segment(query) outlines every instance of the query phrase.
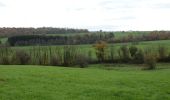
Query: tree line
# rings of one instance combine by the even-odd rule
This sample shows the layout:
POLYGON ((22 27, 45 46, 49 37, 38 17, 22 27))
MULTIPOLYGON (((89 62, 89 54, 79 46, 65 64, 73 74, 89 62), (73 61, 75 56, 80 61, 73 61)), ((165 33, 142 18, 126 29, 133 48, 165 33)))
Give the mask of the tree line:
POLYGON ((0 64, 7 65, 12 65, 10 64, 19 65, 17 64, 22 65, 28 64, 33 65, 46 65, 59 66, 72 67, 72 66, 87 67, 89 63, 90 64, 111 63, 119 63, 140 64, 145 64, 144 68, 149 69, 154 69, 156 66, 156 62, 170 62, 170 53, 167 48, 163 46, 159 46, 155 49, 151 48, 143 48, 143 49, 136 47, 138 46, 133 45, 127 46, 129 45, 123 45, 118 48, 116 48, 113 46, 108 46, 106 42, 102 41, 100 41, 93 45, 94 51, 86 50, 86 52, 75 46, 68 45, 61 47, 63 48, 44 47, 36 46, 38 47, 33 47, 29 49, 25 50, 26 49, 20 50, 22 49, 13 49, 9 47, 5 46, 1 46, 0 49, 0 64))
POLYGON ((170 32, 168 31, 154 31, 147 34, 132 35, 132 34, 127 35, 119 37, 120 38, 115 37, 115 36, 114 32, 100 33, 88 33, 84 34, 66 35, 49 36, 41 35, 27 35, 13 36, 8 38, 8 42, 11 46, 20 45, 18 46, 36 45, 65 45, 69 44, 71 45, 88 44, 92 44, 97 42, 98 41, 106 41, 108 43, 123 43, 130 42, 137 43, 141 41, 149 41, 162 40, 166 40, 170 39, 170 32))
POLYGON ((144 34, 134 35, 130 34, 126 36, 124 36, 114 40, 114 43, 120 43, 133 42, 148 41, 164 40, 169 40, 170 38, 170 31, 152 31, 146 34, 144 34))
POLYGON ((48 27, 32 28, 16 28, 2 27, 4 28, 0 28, 0 36, 3 37, 7 37, 19 35, 27 35, 42 34, 65 34, 69 33, 67 34, 72 33, 86 33, 90 32, 86 29, 81 29, 65 28, 58 28, 48 27))
POLYGON ((8 38, 8 42, 11 46, 20 45, 18 46, 34 45, 68 45, 68 44, 72 45, 83 44, 92 44, 96 42, 97 41, 103 40, 104 41, 110 41, 114 39, 114 35, 113 33, 107 34, 101 34, 97 33, 99 34, 92 34, 76 35, 71 36, 73 35, 66 36, 68 35, 63 36, 57 35, 59 36, 52 36, 36 35, 27 35, 17 36, 13 36, 8 38))

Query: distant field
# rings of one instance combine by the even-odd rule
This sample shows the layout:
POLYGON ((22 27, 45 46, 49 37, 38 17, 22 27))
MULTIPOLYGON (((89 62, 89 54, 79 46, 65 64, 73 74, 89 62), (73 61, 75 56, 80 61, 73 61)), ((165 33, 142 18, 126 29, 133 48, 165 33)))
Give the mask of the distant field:
MULTIPOLYGON (((146 34, 150 33, 148 32, 142 31, 144 32, 140 31, 142 32, 138 31, 140 32, 136 31, 135 33, 135 31, 131 32, 132 31, 128 31, 126 32, 113 32, 115 36, 115 38, 119 38, 125 36, 132 35, 134 36, 146 34)), ((90 32, 88 33, 74 33, 60 34, 46 34, 44 35, 51 36, 70 36, 79 35, 92 34, 107 34, 111 32, 97 32, 99 33, 94 32, 90 32)))
MULTIPOLYGON (((63 34, 44 34, 47 36, 70 36, 79 35, 90 34, 94 34, 92 33, 67 33, 63 34)), ((40 35, 42 35, 41 33, 40 35)))
POLYGON ((21 66, 17 65, 9 66, 0 65, 0 100, 170 100, 170 64, 158 64, 159 69, 151 71, 147 71, 141 70, 141 68, 136 65, 92 65, 88 68, 80 69, 82 68, 71 68, 57 67, 35 66, 21 66))
POLYGON ((1 43, 4 44, 6 43, 8 38, 0 38, 1 43))
POLYGON ((114 32, 115 38, 119 38, 125 36, 131 35, 135 36, 139 35, 148 34, 150 32, 148 31, 149 32, 143 31, 138 31, 134 32, 136 31, 130 32, 132 31, 129 31, 125 32, 114 32))
MULTIPOLYGON (((157 48, 159 46, 164 46, 170 49, 170 40, 161 40, 157 41, 150 41, 140 42, 137 44, 135 45, 138 47, 143 48, 147 47, 146 48, 150 47, 153 48, 157 48)), ((75 46, 79 48, 79 49, 86 50, 93 50, 94 48, 93 49, 93 44, 90 44, 86 45, 73 45, 75 46)), ((117 48, 123 45, 131 45, 134 43, 117 43, 113 44, 108 44, 108 48, 110 46, 115 46, 113 47, 117 48)), ((29 49, 33 47, 34 46, 16 46, 12 48, 19 49, 17 48, 22 49, 29 49)), ((40 46, 43 47, 48 47, 57 48, 55 47, 61 48, 64 46, 62 45, 57 45, 55 46, 40 46)))
MULTIPOLYGON (((156 51, 159 46, 165 46, 168 52, 169 55, 170 51, 170 40, 161 40, 159 41, 154 41, 140 42, 136 45, 138 48, 145 49, 150 49, 154 51, 155 49, 156 51)), ((38 50, 38 48, 42 48, 46 49, 50 47, 51 48, 53 49, 51 50, 56 50, 56 48, 63 49, 64 46, 62 45, 59 45, 55 46, 16 46, 11 48, 13 49, 28 50, 28 51, 32 50, 30 51, 34 50, 38 50), (35 48, 37 49, 32 49, 35 48)), ((91 53, 93 58, 96 59, 95 50, 92 44, 90 45, 74 45, 77 49, 87 55, 89 54, 90 51, 91 53)), ((108 44, 108 49, 106 50, 110 50, 109 46, 110 47, 114 47, 115 49, 114 48, 115 52, 115 56, 118 56, 118 51, 122 45, 127 45, 129 46, 133 44, 131 43, 117 43, 115 44, 108 44)))

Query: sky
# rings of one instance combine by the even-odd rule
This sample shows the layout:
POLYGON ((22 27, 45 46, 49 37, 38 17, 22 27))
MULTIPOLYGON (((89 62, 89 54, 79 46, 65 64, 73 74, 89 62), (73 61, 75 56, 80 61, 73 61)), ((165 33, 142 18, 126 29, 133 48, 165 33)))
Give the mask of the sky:
POLYGON ((88 29, 91 31, 103 30, 106 31, 131 31, 129 30, 137 31, 141 31, 164 30, 170 30, 170 0, 0 0, 0 27, 54 27, 75 28, 79 28, 88 29))

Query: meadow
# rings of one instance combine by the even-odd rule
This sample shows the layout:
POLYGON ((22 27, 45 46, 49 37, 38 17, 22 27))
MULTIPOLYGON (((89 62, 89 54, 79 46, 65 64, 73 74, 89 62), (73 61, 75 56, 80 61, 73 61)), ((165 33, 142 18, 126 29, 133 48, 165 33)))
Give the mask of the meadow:
POLYGON ((170 73, 170 69, 169 64, 158 64, 158 69, 156 70, 145 71, 138 67, 138 65, 130 65, 119 64, 115 65, 92 65, 85 69, 79 68, 72 68, 44 66, 20 65, 0 65, 0 100, 170 100, 170 81, 169 77, 170 73))
MULTIPOLYGON (((170 45, 170 40, 159 40, 157 41, 147 41, 139 42, 136 44, 135 45, 136 46, 140 48, 146 48, 144 47, 149 48, 147 47, 156 48, 159 46, 166 46, 168 49, 169 51, 170 45), (152 44, 152 47, 151 46, 152 44)), ((74 45, 72 46, 76 46, 76 47, 85 51, 89 50, 93 50, 94 48, 93 49, 93 44, 85 44, 83 45, 74 45)), ((110 47, 115 46, 113 47, 118 48, 123 45, 134 45, 133 43, 134 42, 130 42, 128 43, 121 43, 107 44, 109 48, 110 47)), ((18 49, 24 49, 22 50, 26 49, 24 50, 29 49, 33 47, 37 47, 36 46, 16 46, 11 48, 18 49)), ((54 48, 58 47, 56 48, 61 48, 65 45, 60 45, 54 46, 56 45, 52 46, 40 46, 41 47, 46 47, 44 48, 48 47, 46 48, 50 47, 54 48)), ((38 45, 37 48, 38 47, 39 47, 38 45)))
MULTIPOLYGON (((0 100, 170 100, 170 81, 169 77, 170 73, 170 40, 155 40, 155 34, 148 37, 150 38, 146 41, 138 41, 130 42, 128 37, 128 41, 124 41, 119 43, 108 43, 103 41, 99 41, 91 44, 65 45, 24 45, 17 45, 11 46, 7 43, 8 39, 7 37, 1 38, 0 57, 0 77, 0 100), (151 38, 152 41, 148 41, 151 38)), ((137 36, 149 33, 147 32, 114 32, 115 39, 117 39, 131 35, 137 36)), ((88 33, 77 33, 73 34, 47 34, 47 36, 69 36, 80 35, 84 35, 88 33)), ((95 36, 94 39, 99 36, 95 36)))

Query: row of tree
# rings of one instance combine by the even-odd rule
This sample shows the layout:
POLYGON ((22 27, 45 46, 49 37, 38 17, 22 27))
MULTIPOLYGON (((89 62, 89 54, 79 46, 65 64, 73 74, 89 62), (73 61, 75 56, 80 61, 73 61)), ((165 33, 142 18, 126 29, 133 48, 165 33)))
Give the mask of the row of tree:
POLYGON ((170 32, 160 31, 154 31, 156 32, 151 32, 147 34, 131 35, 133 34, 123 36, 118 38, 116 37, 115 36, 113 32, 107 33, 90 33, 86 34, 64 35, 53 36, 37 35, 31 35, 13 36, 8 38, 8 43, 12 46, 18 45, 22 46, 31 45, 64 45, 69 44, 73 45, 82 44, 92 44, 97 42, 98 41, 106 41, 108 43, 119 43, 132 42, 136 43, 142 41, 149 41, 162 40, 166 40, 170 39, 170 32))
POLYGON ((118 43, 129 42, 133 42, 148 41, 163 40, 169 40, 170 38, 170 31, 153 31, 151 32, 146 34, 142 34, 134 35, 130 34, 126 36, 121 37, 116 39, 114 39, 114 43, 118 43))
POLYGON ((141 64, 145 64, 147 65, 146 69, 154 69, 156 64, 156 62, 170 62, 170 54, 167 48, 163 46, 160 46, 156 49, 150 49, 146 48, 142 49, 139 48, 134 45, 130 46, 124 45, 119 48, 118 48, 107 46, 106 42, 101 41, 99 42, 98 42, 94 45, 93 46, 95 50, 94 52, 90 51, 91 50, 84 52, 86 51, 81 50, 75 46, 68 45, 63 47, 64 48, 43 47, 39 47, 41 46, 31 48, 28 50, 24 50, 12 49, 9 47, 1 47, 0 50, 0 64, 17 64, 25 65, 23 64, 40 65, 44 65, 63 66, 76 66, 85 67, 89 64, 104 63, 120 63, 141 64))
POLYGON ((52 36, 36 35, 27 35, 17 36, 9 37, 8 39, 8 43, 12 46, 18 45, 22 46, 31 45, 64 45, 69 44, 73 45, 78 44, 92 44, 96 42, 97 41, 103 40, 104 41, 110 41, 114 39, 114 35, 113 33, 109 33, 109 34, 104 33, 100 34, 98 33, 96 34, 92 34, 76 35, 72 35, 66 36, 68 35, 62 36, 60 35, 56 36, 52 36))
POLYGON ((57 28, 49 27, 33 28, 13 28, 3 27, 5 28, 0 28, 0 36, 3 37, 7 37, 19 35, 27 35, 42 34, 65 34, 69 33, 67 34, 72 33, 86 33, 90 32, 86 29, 80 29, 64 28, 57 28))

